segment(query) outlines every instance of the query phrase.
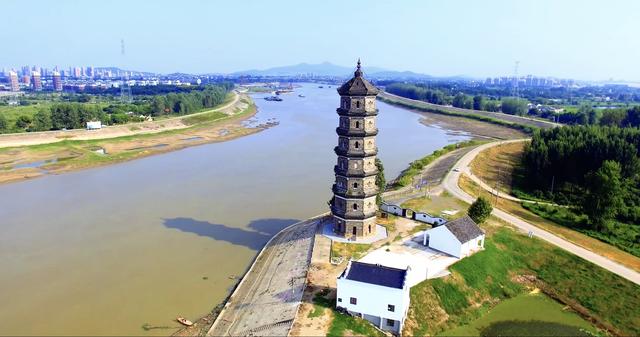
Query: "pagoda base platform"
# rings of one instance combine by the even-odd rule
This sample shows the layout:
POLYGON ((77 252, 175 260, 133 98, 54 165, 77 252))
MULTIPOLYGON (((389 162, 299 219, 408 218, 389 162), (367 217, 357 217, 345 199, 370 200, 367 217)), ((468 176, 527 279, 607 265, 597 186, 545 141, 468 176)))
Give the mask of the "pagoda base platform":
POLYGON ((366 244, 370 244, 387 238, 388 235, 385 227, 381 225, 376 225, 376 234, 371 236, 363 237, 358 237, 346 238, 339 234, 333 231, 334 223, 333 221, 327 221, 323 223, 322 234, 328 238, 335 242, 347 243, 366 244))

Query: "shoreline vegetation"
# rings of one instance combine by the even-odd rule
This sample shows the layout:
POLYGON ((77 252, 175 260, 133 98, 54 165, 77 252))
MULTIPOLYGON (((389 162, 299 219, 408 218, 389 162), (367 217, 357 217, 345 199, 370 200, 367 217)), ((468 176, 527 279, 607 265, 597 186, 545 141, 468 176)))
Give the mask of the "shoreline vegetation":
POLYGON ((510 128, 530 134, 539 127, 511 122, 481 115, 476 113, 468 113, 455 111, 451 108, 444 106, 439 106, 435 107, 424 102, 417 102, 403 97, 397 96, 384 92, 382 92, 378 97, 379 100, 386 103, 420 111, 456 117, 461 117, 466 118, 510 128))
MULTIPOLYGON (((135 134, 136 130, 132 130, 133 134, 127 134, 109 138, 95 139, 65 139, 50 143, 0 148, 0 184, 24 180, 51 174, 57 174, 119 163, 202 144, 226 141, 261 131, 278 123, 270 123, 252 126, 242 123, 256 114, 257 108, 249 96, 242 95, 229 105, 212 109, 195 114, 182 116, 175 120, 181 125, 161 131, 156 130, 135 134)), ((162 128, 162 123, 156 127, 162 128)))
POLYGON ((448 145, 436 150, 430 154, 419 159, 412 161, 406 169, 402 171, 398 177, 392 181, 390 183, 387 191, 391 191, 411 184, 416 176, 420 174, 423 168, 442 156, 455 150, 467 147, 480 145, 486 143, 486 141, 473 140, 469 140, 448 145))

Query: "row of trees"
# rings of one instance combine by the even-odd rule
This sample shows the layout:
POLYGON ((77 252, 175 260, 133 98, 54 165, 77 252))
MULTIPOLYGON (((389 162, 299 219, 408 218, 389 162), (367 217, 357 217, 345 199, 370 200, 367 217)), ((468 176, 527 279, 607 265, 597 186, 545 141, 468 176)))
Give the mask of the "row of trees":
POLYGON ((174 113, 179 114, 183 114, 192 113, 202 109, 213 107, 222 103, 231 89, 233 88, 233 84, 225 83, 220 85, 210 86, 201 91, 194 91, 187 93, 172 93, 162 96, 154 96, 151 101, 151 115, 158 116, 174 113))
POLYGON ((141 99, 129 104, 117 103, 106 106, 92 103, 68 102, 57 103, 45 108, 39 109, 35 115, 21 115, 14 123, 10 123, 4 115, 0 114, 0 133, 20 131, 41 131, 84 128, 88 121, 101 121, 104 125, 123 124, 133 121, 141 121, 140 115, 151 115, 157 116, 175 113, 184 114, 196 112, 202 109, 213 107, 222 103, 234 85, 230 83, 224 83, 220 85, 208 86, 201 90, 193 90, 189 92, 172 93, 162 96, 154 96, 147 99, 141 99))
POLYGON ((523 99, 518 99, 511 97, 504 97, 500 99, 491 99, 483 95, 478 94, 474 96, 459 92, 454 95, 439 89, 431 89, 419 84, 395 83, 387 85, 385 90, 393 94, 404 97, 441 105, 451 105, 458 108, 489 111, 494 112, 501 112, 514 115, 524 115, 528 113, 528 101, 523 99))
POLYGON ((537 193, 544 191, 552 193, 555 201, 580 205, 583 213, 588 215, 590 224, 597 230, 603 230, 614 220, 627 223, 636 224, 640 222, 640 130, 636 128, 627 128, 592 126, 571 126, 567 127, 535 131, 531 142, 525 149, 522 161, 524 179, 522 179, 524 188, 537 193))
POLYGON ((596 109, 588 105, 582 105, 575 113, 566 113, 559 115, 559 122, 568 124, 589 125, 615 126, 620 127, 640 127, 640 107, 636 106, 628 109, 623 108, 609 109, 596 109))

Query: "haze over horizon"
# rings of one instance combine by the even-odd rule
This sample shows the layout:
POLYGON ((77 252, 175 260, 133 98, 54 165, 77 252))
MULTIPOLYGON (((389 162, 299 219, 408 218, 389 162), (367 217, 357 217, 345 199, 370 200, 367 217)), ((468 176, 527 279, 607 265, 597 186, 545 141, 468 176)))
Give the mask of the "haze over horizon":
POLYGON ((57 66, 66 67, 76 65, 113 66, 150 72, 224 73, 305 63, 315 64, 326 62, 349 67, 361 56, 364 68, 373 66, 391 70, 417 72, 440 77, 461 75, 480 78, 513 75, 515 60, 520 61, 519 73, 585 80, 617 80, 640 81, 640 45, 628 42, 638 40, 633 34, 640 31, 640 22, 636 17, 640 10, 640 2, 631 0, 601 1, 506 0, 476 1, 418 1, 388 2, 363 0, 344 2, 333 0, 320 2, 269 1, 219 2, 193 0, 177 2, 157 1, 152 4, 119 0, 110 2, 84 1, 24 1, 11 0, 3 2, 4 28, 0 33, 3 51, 0 55, 0 67, 18 67, 24 65, 57 66), (120 40, 125 39, 126 57, 120 55, 120 40))

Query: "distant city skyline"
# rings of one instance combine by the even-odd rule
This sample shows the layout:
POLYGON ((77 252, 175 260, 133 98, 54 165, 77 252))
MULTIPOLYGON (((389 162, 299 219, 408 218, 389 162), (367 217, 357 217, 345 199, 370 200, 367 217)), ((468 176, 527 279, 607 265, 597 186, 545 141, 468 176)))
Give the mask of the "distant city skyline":
POLYGON ((8 1, 3 2, 5 28, 0 33, 3 51, 0 55, 0 67, 16 69, 25 65, 65 69, 71 66, 118 67, 129 70, 163 73, 228 73, 296 64, 329 62, 349 67, 361 56, 365 70, 371 66, 399 71, 411 71, 438 77, 459 76, 481 78, 513 75, 515 62, 519 61, 519 74, 593 81, 612 80, 640 81, 640 45, 634 43, 640 24, 636 17, 640 9, 640 2, 631 0, 597 1, 553 0, 427 1, 384 2, 380 1, 325 1, 321 2, 265 1, 223 2, 201 1, 155 1, 151 7, 147 2, 117 1, 108 2, 86 1, 8 1), (121 55, 121 39, 125 39, 126 57, 121 55))

